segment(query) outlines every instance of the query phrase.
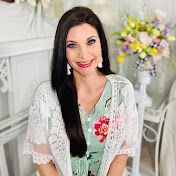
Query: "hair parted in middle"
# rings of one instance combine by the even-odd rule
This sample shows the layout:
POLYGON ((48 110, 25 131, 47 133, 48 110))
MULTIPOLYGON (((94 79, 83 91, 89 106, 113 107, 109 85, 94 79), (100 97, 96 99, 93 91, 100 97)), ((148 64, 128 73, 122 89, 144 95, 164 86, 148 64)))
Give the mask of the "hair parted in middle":
POLYGON ((113 73, 110 69, 109 55, 108 52, 107 40, 101 23, 99 19, 92 10, 86 7, 75 7, 65 12, 59 21, 56 32, 55 37, 53 52, 51 67, 51 81, 52 89, 56 92, 59 101, 67 135, 70 141, 70 152, 72 156, 77 156, 81 157, 84 156, 87 150, 87 146, 82 127, 80 117, 77 99, 77 93, 75 85, 73 78, 73 74, 67 76, 67 69, 66 46, 66 41, 68 32, 72 27, 86 23, 90 25, 96 29, 99 36, 101 45, 103 62, 102 64, 102 68, 97 68, 101 73, 105 75, 111 74, 113 73))

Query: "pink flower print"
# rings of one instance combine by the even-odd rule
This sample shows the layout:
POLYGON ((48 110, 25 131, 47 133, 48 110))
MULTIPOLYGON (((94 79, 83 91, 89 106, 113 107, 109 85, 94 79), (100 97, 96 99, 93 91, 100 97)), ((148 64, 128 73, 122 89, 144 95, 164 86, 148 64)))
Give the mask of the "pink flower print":
POLYGON ((96 136, 100 136, 99 142, 101 142, 101 143, 106 139, 108 132, 109 122, 109 118, 108 118, 105 116, 100 116, 97 120, 94 125, 95 132, 94 132, 96 136))

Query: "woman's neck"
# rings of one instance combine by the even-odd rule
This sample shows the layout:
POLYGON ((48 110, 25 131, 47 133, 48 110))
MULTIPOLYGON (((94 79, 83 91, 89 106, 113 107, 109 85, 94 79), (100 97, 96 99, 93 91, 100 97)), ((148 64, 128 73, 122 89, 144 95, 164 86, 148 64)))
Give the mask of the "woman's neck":
POLYGON ((92 93, 90 92, 96 91, 94 90, 98 87, 96 86, 99 86, 105 83, 106 81, 106 79, 104 75, 98 71, 94 73, 89 75, 84 76, 76 75, 74 77, 76 87, 77 91, 78 92, 82 91, 92 93))

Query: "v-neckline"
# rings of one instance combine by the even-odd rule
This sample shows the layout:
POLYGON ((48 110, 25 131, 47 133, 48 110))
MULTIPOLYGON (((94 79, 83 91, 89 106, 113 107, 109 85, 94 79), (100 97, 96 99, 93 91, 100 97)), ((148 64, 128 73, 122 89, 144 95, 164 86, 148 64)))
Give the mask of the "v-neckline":
POLYGON ((87 114, 83 107, 79 104, 79 109, 87 116, 85 117, 90 117, 90 116, 93 112, 95 109, 96 108, 97 109, 98 108, 101 101, 104 96, 105 93, 107 88, 108 82, 109 81, 106 77, 106 82, 103 90, 99 98, 96 103, 93 107, 89 113, 90 114, 87 114))

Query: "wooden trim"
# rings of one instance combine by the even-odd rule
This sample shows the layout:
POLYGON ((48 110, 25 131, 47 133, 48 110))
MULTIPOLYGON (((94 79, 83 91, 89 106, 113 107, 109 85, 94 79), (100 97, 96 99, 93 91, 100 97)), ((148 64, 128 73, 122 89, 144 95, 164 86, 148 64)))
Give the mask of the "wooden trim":
POLYGON ((0 58, 7 57, 15 56, 20 55, 31 53, 42 51, 51 50, 53 47, 54 38, 52 37, 45 37, 47 38, 32 39, 22 40, 10 42, 4 42, 0 43, 0 58))

